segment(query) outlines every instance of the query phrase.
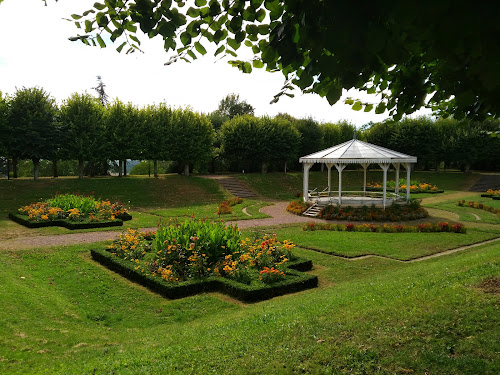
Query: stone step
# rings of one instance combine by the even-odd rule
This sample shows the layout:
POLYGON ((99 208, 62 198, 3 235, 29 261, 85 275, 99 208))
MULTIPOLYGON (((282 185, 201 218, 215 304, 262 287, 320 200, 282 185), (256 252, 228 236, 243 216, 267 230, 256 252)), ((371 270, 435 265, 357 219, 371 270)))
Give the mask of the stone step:
POLYGON ((220 185, 230 192, 234 195, 241 198, 251 198, 259 196, 242 181, 234 178, 230 178, 225 178, 217 179, 220 185))

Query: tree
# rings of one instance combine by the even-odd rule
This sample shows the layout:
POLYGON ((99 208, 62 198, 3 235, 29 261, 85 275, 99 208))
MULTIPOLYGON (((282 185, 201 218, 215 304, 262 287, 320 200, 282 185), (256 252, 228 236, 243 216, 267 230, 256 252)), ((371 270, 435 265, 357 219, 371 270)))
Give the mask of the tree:
POLYGON ((240 99, 239 95, 233 93, 228 95, 219 102, 218 109, 213 113, 212 117, 218 116, 223 118, 229 120, 237 116, 246 115, 244 114, 253 115, 254 113, 254 107, 249 104, 245 101, 240 99))
POLYGON ((92 87, 97 92, 100 103, 104 106, 107 106, 109 102, 109 97, 105 91, 106 86, 103 82, 101 76, 98 75, 97 78, 98 83, 96 87, 92 87))
POLYGON ((31 159, 33 163, 33 176, 36 181, 38 178, 38 172, 40 159, 52 159, 57 151, 56 146, 56 140, 58 136, 55 126, 55 118, 57 113, 57 109, 54 99, 40 87, 18 89, 10 102, 10 106, 6 139, 7 150, 10 157, 14 159, 31 159))
POLYGON ((190 165, 202 166, 209 162, 212 152, 212 145, 214 141, 215 133, 211 123, 206 117, 186 108, 173 111, 171 119, 171 123, 168 129, 168 137, 166 140, 166 146, 171 160, 175 161, 184 167, 184 173, 187 177, 190 172, 190 165))
POLYGON ((7 137, 8 118, 9 108, 9 101, 8 97, 3 95, 0 90, 0 156, 7 156, 7 143, 6 145, 7 137))
POLYGON ((67 99, 63 103, 61 107, 61 118, 62 126, 65 142, 65 147, 66 158, 78 160, 78 175, 81 180, 83 177, 83 173, 84 161, 93 161, 98 160, 106 152, 105 131, 103 120, 103 115, 104 109, 98 100, 87 93, 83 94, 74 93, 67 99))
POLYGON ((126 160, 129 158, 139 158, 141 147, 138 142, 138 133, 140 130, 140 122, 137 108, 132 103, 125 104, 116 98, 113 103, 109 106, 105 112, 104 121, 106 132, 106 139, 109 146, 106 154, 109 159, 114 160, 119 160, 119 176, 122 177, 122 171, 126 176, 126 160))
MULTIPOLYGON (((176 52, 166 64, 182 59, 191 60, 206 53, 206 42, 218 45, 215 55, 223 53, 236 57, 236 52, 242 44, 252 49, 254 57, 251 61, 234 60, 229 62, 247 74, 254 68, 264 68, 269 71, 281 70, 287 81, 273 101, 284 95, 294 95, 289 91, 294 88, 319 94, 333 104, 339 100, 343 89, 356 88, 371 93, 381 93, 381 100, 374 111, 381 113, 387 109, 396 120, 426 105, 445 114, 452 114, 458 119, 465 116, 479 119, 500 114, 500 93, 499 56, 500 24, 497 20, 497 4, 488 4, 488 11, 482 6, 472 6, 467 2, 457 2, 452 0, 408 2, 398 2, 383 0, 356 6, 347 1, 261 0, 209 0, 197 0, 190 2, 165 0, 125 2, 108 0, 81 15, 71 15, 78 27, 83 26, 85 34, 69 38, 71 40, 106 47, 101 34, 109 32, 111 41, 120 43, 116 50, 131 53, 140 48, 139 29, 150 38, 157 36, 163 39, 164 50, 176 52)), ((375 105, 355 100, 349 100, 354 110, 372 110, 375 105)))
POLYGON ((299 131, 288 121, 279 117, 271 118, 266 116, 260 119, 262 128, 260 132, 262 137, 259 141, 265 148, 262 153, 262 173, 267 173, 267 163, 275 162, 284 163, 284 171, 287 172, 287 165, 289 161, 296 161, 298 158, 298 154, 301 138, 299 131))

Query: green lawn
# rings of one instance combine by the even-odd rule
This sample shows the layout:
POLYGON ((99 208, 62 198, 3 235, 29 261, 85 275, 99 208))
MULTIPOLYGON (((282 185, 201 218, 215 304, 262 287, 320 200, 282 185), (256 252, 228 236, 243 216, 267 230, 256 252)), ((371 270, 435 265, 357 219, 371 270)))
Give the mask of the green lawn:
POLYGON ((500 245, 495 244, 416 264, 403 264, 381 259, 366 259, 355 262, 305 250, 296 250, 300 255, 312 258, 316 265, 314 271, 321 279, 320 288, 249 305, 242 305, 220 295, 211 293, 178 300, 167 300, 131 283, 91 261, 88 254, 90 245, 0 253, 1 268, 0 273, 2 313, 0 317, 0 374, 30 373, 61 374, 77 373, 116 374, 186 373, 269 374, 312 373, 390 374, 399 373, 496 374, 500 370, 498 332, 499 319, 498 296, 485 293, 476 287, 485 278, 498 276, 500 269, 500 245))
MULTIPOLYGON (((476 221, 466 234, 442 233, 395 233, 303 232, 300 227, 266 228, 267 233, 277 233, 280 239, 292 239, 297 245, 317 249, 326 253, 296 247, 296 254, 314 261, 313 273, 319 277, 320 287, 253 304, 243 304, 219 293, 208 293, 177 300, 169 300, 123 278, 91 260, 89 250, 105 243, 10 251, 0 250, 0 306, 0 374, 303 374, 500 374, 498 330, 499 325, 500 241, 420 262, 408 263, 377 257, 352 260, 330 255, 337 254, 347 257, 366 254, 376 254, 395 259, 408 259, 500 236, 500 227, 494 223, 481 227, 482 221, 476 221), (486 280, 495 287, 487 292, 479 286, 486 280)), ((215 181, 171 175, 159 179, 137 178, 116 178, 0 181, 0 216, 38 198, 45 198, 57 191, 80 191, 131 202, 133 219, 125 227, 152 227, 162 218, 212 214, 217 203, 227 198, 215 181)), ((291 199, 301 182, 300 174, 244 175, 250 185, 265 197, 291 199)), ((476 177, 455 173, 422 173, 415 178, 435 184, 457 196, 475 196, 461 191, 476 177)), ((63 228, 27 229, 9 221, 0 219, 0 238, 59 233, 76 233, 63 228)), ((445 193, 440 199, 428 198, 428 206, 453 204, 445 193)), ((262 202, 246 200, 248 212, 256 215, 262 202)), ((312 174, 318 181, 327 175, 312 174)))
POLYGON ((500 224, 500 216, 487 211, 468 207, 468 202, 472 201, 500 209, 500 200, 494 200, 490 198, 480 197, 481 193, 471 193, 469 194, 465 194, 459 199, 445 199, 441 202, 433 203, 424 203, 424 206, 452 212, 458 215, 458 220, 479 223, 500 224), (467 206, 458 206, 457 204, 458 200, 465 200, 467 206), (479 216, 480 220, 477 219, 479 216))
POLYGON ((151 214, 157 215, 163 218, 178 218, 195 216, 196 218, 207 219, 222 219, 226 221, 233 220, 240 220, 264 218, 269 217, 269 216, 263 213, 259 212, 259 209, 270 204, 267 202, 262 202, 248 199, 244 199, 243 203, 232 206, 233 213, 231 214, 218 215, 217 213, 218 203, 196 206, 191 206, 147 211, 151 214), (242 211, 246 209, 247 214, 242 211))
POLYGON ((289 238, 298 246, 312 249, 340 256, 353 257, 370 254, 378 255, 401 260, 407 260, 412 259, 479 242, 493 238, 500 237, 500 231, 489 231, 474 229, 469 229, 466 234, 446 233, 381 233, 359 232, 315 231, 304 231, 299 227, 290 227, 286 228, 277 228, 273 230, 280 238, 289 238))

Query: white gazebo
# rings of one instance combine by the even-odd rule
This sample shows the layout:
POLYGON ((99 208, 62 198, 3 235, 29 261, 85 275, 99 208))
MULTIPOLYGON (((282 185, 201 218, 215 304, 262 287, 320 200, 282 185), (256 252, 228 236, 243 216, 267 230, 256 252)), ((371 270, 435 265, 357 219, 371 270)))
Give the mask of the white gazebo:
MULTIPOLYGON (((366 173, 367 167, 371 164, 378 164, 383 170, 382 200, 381 203, 385 209, 387 202, 387 172, 392 164, 396 172, 396 181, 394 194, 390 195, 396 199, 400 198, 399 193, 399 177, 400 165, 406 169, 407 180, 406 189, 406 201, 408 202, 410 198, 410 182, 411 164, 416 163, 418 158, 372 144, 355 139, 332 147, 300 158, 298 162, 303 163, 304 172, 303 179, 303 193, 304 201, 310 201, 314 198, 317 203, 325 199, 330 203, 337 201, 340 206, 343 202, 342 193, 342 172, 348 164, 360 164, 364 170, 364 180, 363 191, 355 192, 343 192, 345 193, 354 194, 364 198, 360 200, 363 204, 370 203, 369 199, 371 199, 373 204, 376 200, 371 198, 367 198, 366 185, 366 173), (320 192, 309 190, 309 171, 315 163, 325 164, 328 169, 328 187, 324 190, 320 192), (339 180, 338 192, 331 192, 331 169, 334 165, 338 172, 339 180)), ((351 198, 350 203, 355 202, 351 198)))

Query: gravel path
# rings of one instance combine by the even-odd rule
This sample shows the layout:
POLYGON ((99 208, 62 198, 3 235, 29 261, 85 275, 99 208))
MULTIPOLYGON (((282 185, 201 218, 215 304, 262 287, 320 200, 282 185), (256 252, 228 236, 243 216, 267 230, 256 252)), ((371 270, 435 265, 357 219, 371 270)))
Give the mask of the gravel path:
MULTIPOLYGON (((0 240, 0 251, 5 250, 14 250, 58 246, 63 246, 76 244, 89 243, 111 240, 117 237, 123 231, 105 231, 101 232, 91 232, 41 236, 21 237, 4 240, 0 240)), ((309 222, 321 222, 323 220, 294 215, 286 211, 287 202, 279 202, 272 205, 261 208, 261 212, 271 216, 270 218, 258 219, 252 219, 236 221, 228 221, 229 224, 237 224, 240 229, 252 228, 262 226, 270 226, 286 224, 309 222)), ((153 228, 141 228, 145 231, 157 230, 154 226, 153 228)))

